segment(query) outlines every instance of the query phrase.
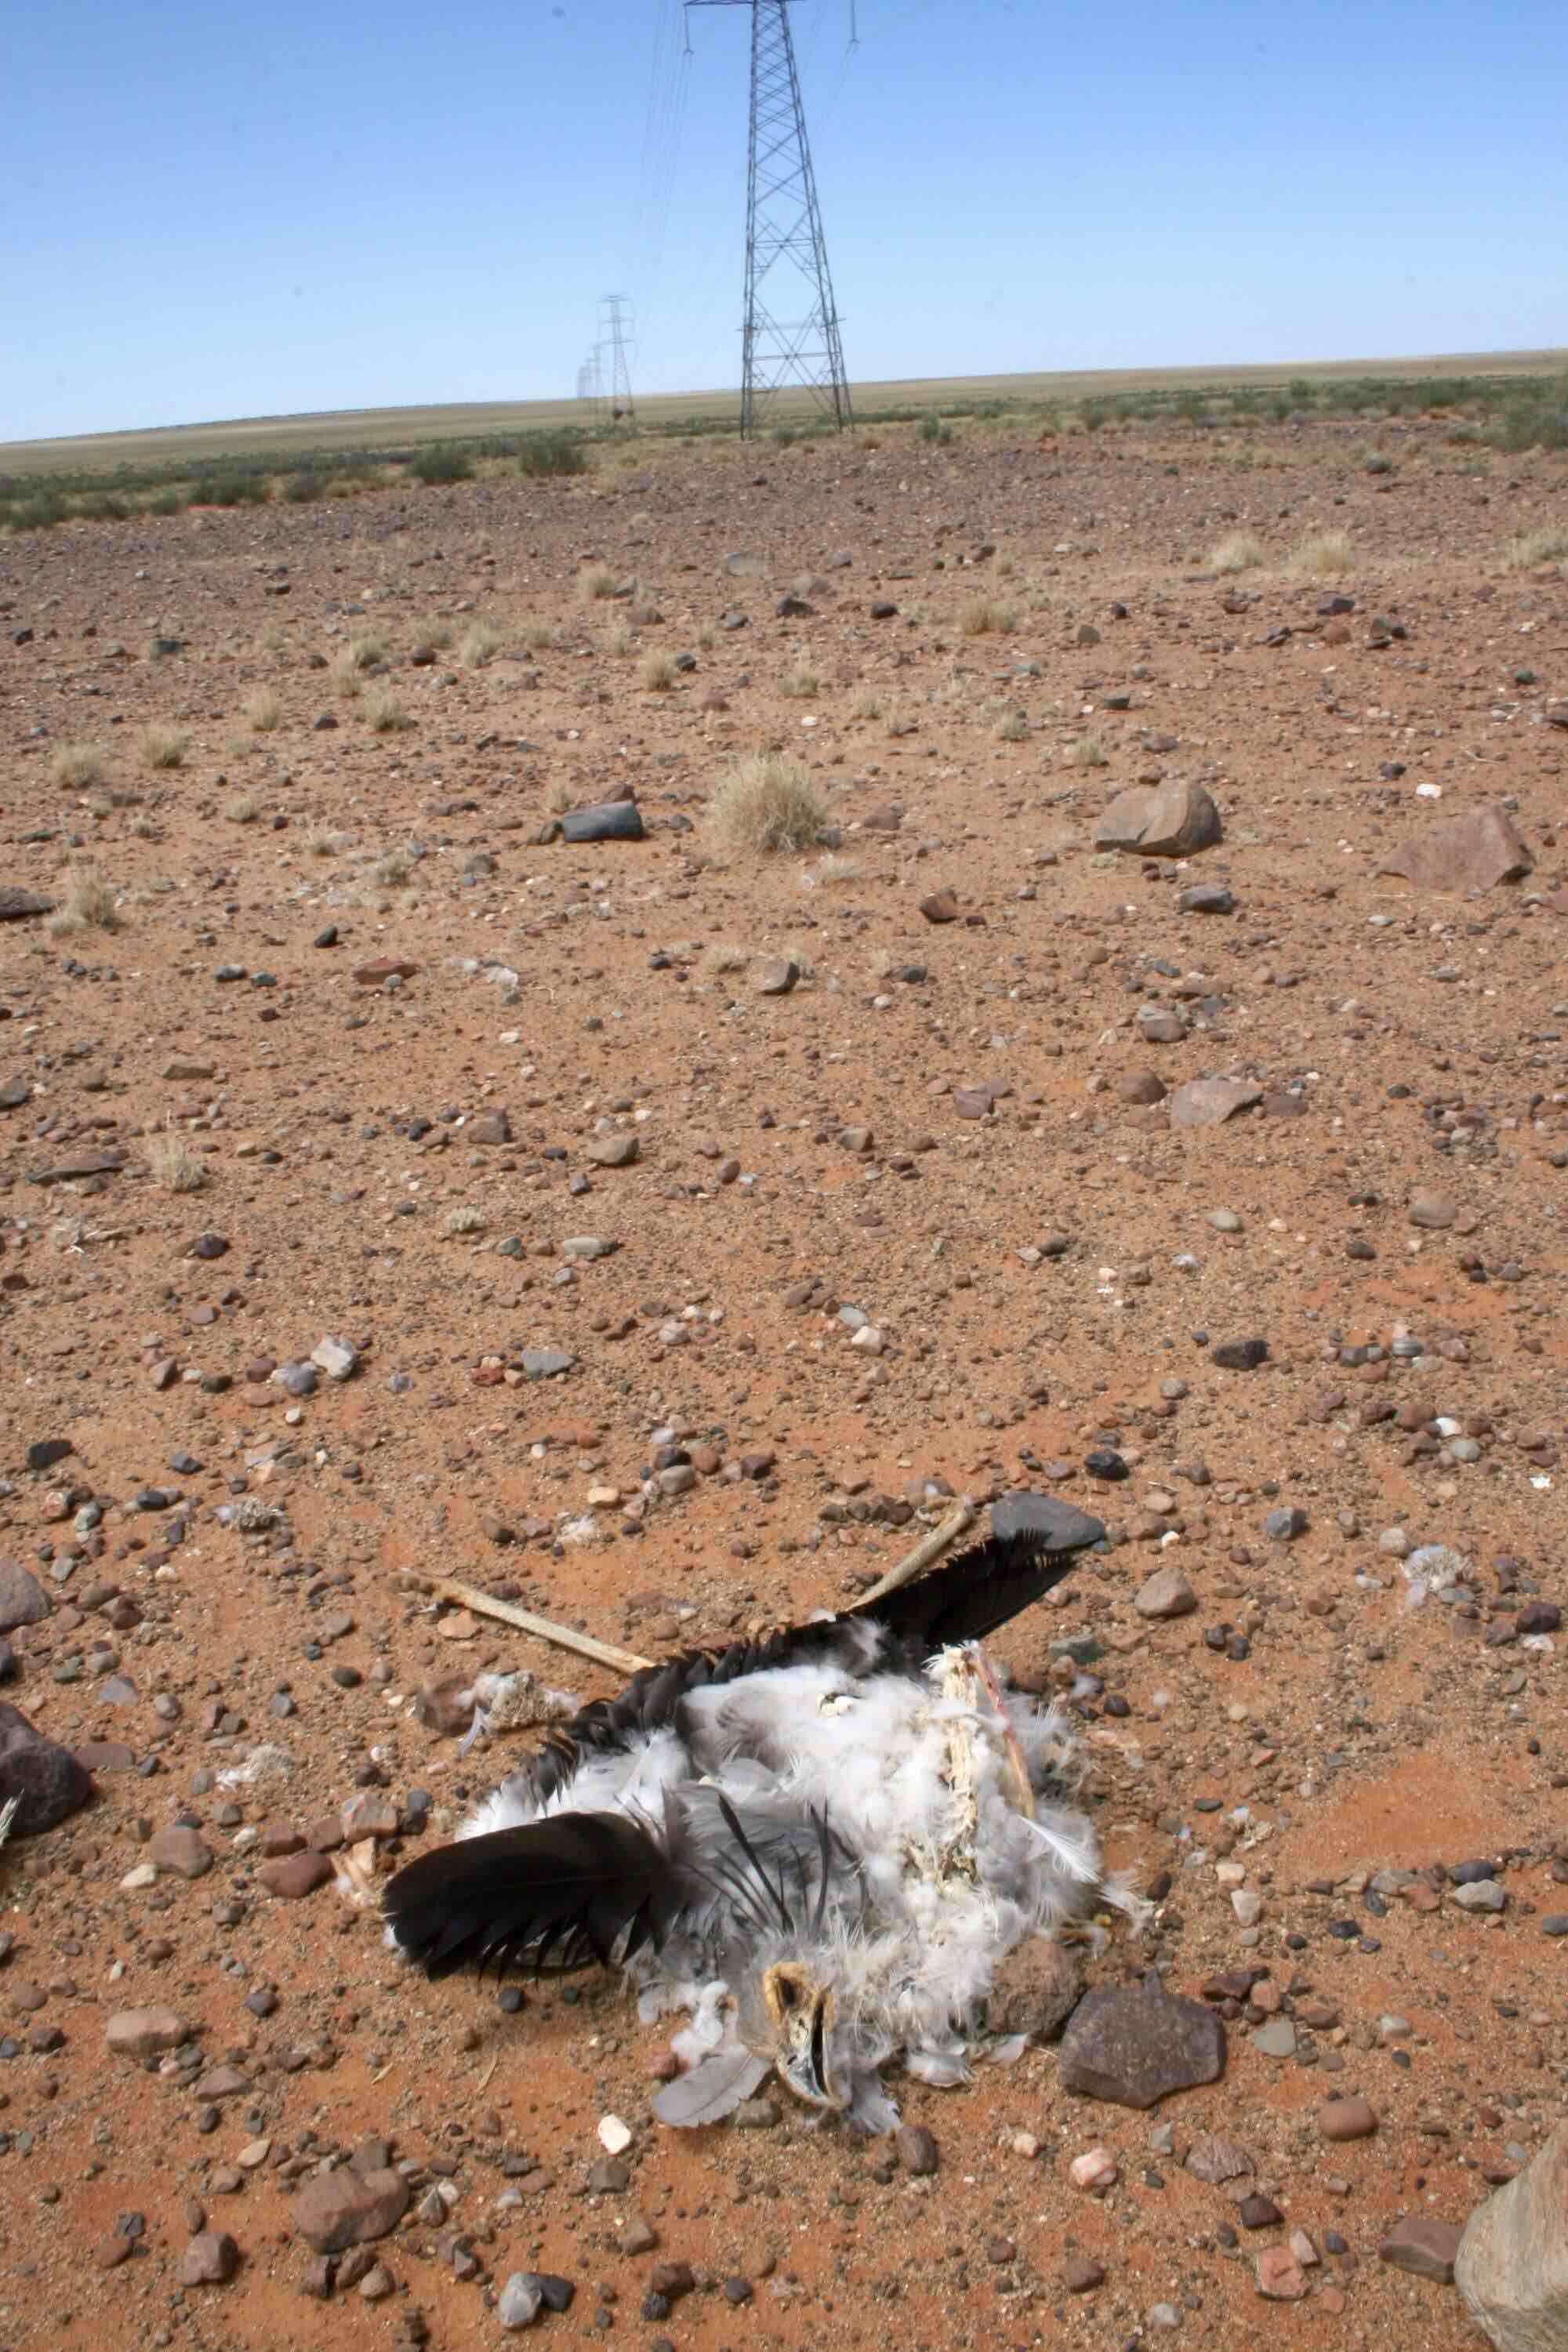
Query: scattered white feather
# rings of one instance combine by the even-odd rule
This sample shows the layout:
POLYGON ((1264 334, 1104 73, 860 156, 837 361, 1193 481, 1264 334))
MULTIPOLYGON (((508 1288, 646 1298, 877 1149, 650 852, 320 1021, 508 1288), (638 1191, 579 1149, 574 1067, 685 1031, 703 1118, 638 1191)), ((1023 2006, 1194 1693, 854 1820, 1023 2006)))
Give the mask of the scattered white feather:
POLYGON ((217 1776, 217 1785, 225 1789, 249 1788, 285 1780, 291 1775, 294 1768, 292 1756, 284 1748, 276 1745, 264 1743, 252 1748, 241 1763, 220 1771, 217 1776))

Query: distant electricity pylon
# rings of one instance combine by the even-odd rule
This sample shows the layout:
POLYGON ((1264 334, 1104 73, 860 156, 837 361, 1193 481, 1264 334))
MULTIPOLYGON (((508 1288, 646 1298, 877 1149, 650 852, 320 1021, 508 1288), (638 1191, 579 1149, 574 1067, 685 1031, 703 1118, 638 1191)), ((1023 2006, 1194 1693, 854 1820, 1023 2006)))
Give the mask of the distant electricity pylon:
POLYGON ((625 294, 608 294, 600 299, 601 350, 607 348, 610 355, 609 387, 611 420, 613 424, 635 424, 635 408, 631 386, 629 356, 633 333, 631 305, 625 294))
POLYGON ((852 423, 850 397, 790 27, 787 0, 689 0, 689 5, 748 5, 752 18, 744 320, 742 330, 742 436, 752 439, 770 402, 786 386, 806 387, 840 430, 852 423), (796 308, 805 301, 805 316, 793 320, 777 315, 785 301, 796 308))
POLYGON ((596 344, 577 371, 576 392, 578 399, 588 404, 597 423, 603 403, 601 351, 596 344))

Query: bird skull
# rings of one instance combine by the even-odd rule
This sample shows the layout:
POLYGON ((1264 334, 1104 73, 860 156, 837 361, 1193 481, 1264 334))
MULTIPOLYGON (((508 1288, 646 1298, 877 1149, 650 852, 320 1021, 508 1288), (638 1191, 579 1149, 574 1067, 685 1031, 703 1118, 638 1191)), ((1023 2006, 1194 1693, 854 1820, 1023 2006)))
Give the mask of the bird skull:
POLYGON ((777 2041, 773 2063, 780 2080, 795 2095, 807 2105, 837 2110, 846 2106, 847 2095, 833 2081, 828 2044, 837 2004, 832 1989, 819 1984, 806 1967, 797 1962, 780 1962, 767 1969, 763 1979, 763 1998, 777 2041))

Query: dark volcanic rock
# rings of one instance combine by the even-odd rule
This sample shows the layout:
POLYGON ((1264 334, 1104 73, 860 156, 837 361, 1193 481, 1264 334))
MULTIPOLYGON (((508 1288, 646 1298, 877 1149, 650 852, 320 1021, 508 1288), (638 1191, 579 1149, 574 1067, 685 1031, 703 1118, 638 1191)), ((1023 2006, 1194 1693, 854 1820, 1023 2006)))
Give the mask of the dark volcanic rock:
POLYGON ((1059 2071, 1064 2087, 1085 2095, 1139 2109, 1147 2109, 1173 2092, 1215 2081, 1224 2073, 1226 2053, 1226 2028, 1201 2002, 1168 1994, 1152 1977, 1139 1988, 1096 1989, 1083 1999, 1070 2019, 1060 2048, 1059 2071))
POLYGON ((101 1174, 118 1173, 126 1165, 126 1154, 117 1151, 81 1151, 58 1163, 29 1172, 28 1181, 40 1186, 47 1186, 101 1174))
POLYGON ((0 921, 10 921, 46 915, 52 911, 54 901, 16 886, 0 885, 0 921))
POLYGON ((40 1622, 50 1614, 50 1603, 42 1588, 29 1571, 14 1560, 0 1558, 0 1634, 9 1633, 20 1627, 40 1622))
POLYGON ((1006 1538, 1027 1532, 1044 1537, 1047 1550, 1065 1551, 1088 1546, 1104 1538, 1104 1523, 1073 1506, 1047 1496, 1021 1490, 1000 1496, 991 1507, 991 1527, 994 1536, 1006 1538))
POLYGON ((1211 1361, 1221 1368, 1248 1372, 1258 1368, 1268 1359, 1268 1346, 1264 1339, 1254 1337, 1246 1339, 1222 1342, 1212 1350, 1211 1361))
POLYGON ((20 1801, 12 1823, 12 1835, 33 1835, 55 1827, 84 1806, 94 1792, 91 1778, 70 1751, 38 1733, 16 1706, 0 1701, 0 1807, 15 1797, 20 1801))
POLYGON ((642 818, 635 802, 613 802, 567 811, 561 820, 563 839, 568 844, 584 844, 612 840, 640 840, 645 837, 642 818))

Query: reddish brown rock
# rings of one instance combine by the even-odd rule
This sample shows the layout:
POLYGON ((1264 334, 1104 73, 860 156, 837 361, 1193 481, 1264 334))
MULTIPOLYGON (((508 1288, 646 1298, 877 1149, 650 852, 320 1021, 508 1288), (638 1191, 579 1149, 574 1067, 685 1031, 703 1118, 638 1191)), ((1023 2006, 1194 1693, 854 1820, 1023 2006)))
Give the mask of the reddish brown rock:
POLYGON ((350 2166, 313 2176, 304 2183, 294 2200, 290 2216, 294 2231, 320 2254, 332 2254, 383 2237, 395 2229, 408 2207, 412 2193, 403 2175, 387 2166, 362 2173, 350 2166))
POLYGON ((1377 2117, 1366 2100, 1359 2095, 1330 2101, 1320 2109, 1318 2120, 1321 2137, 1331 2142, 1346 2142, 1370 2137, 1377 2129, 1377 2117))
POLYGON ((383 956, 354 968, 353 977, 358 984, 368 987, 384 985, 390 979, 407 980, 416 975, 420 968, 418 964, 406 959, 383 956))
POLYGON ((301 1899, 333 1877, 332 1866, 324 1854, 315 1851, 299 1851, 265 1864, 258 1873, 258 1879, 270 1894, 282 1899, 301 1899))
POLYGON ((1440 2284, 1452 2284, 1461 2232, 1458 2227, 1433 2215, 1417 2214, 1403 2217, 1379 2243, 1379 2256, 1384 2263, 1440 2284))
POLYGON ((150 2008, 114 2012, 107 2021, 105 2031, 108 2048, 116 2053, 142 2060, 175 2049, 190 2038, 190 2027, 179 2014, 168 2009, 150 2008))
POLYGON ((1172 1127, 1181 1129, 1205 1128, 1223 1123, 1239 1112, 1259 1102, 1264 1089, 1249 1081, 1226 1076, 1211 1076, 1192 1081, 1177 1088, 1169 1098, 1168 1112, 1172 1127))
POLYGON ((639 1139, 636 1132, 628 1129, 590 1138, 584 1147, 585 1156, 595 1164, 607 1169, 615 1169, 634 1165, 639 1158, 639 1139))
POLYGON ((1533 857, 1505 811, 1489 804, 1444 821, 1436 821, 1395 851, 1379 870, 1406 879, 1417 889, 1448 893, 1485 890, 1505 881, 1517 880, 1532 869, 1533 857))
POLYGON ((226 2284, 235 2274, 239 2265, 239 2248, 229 2233, 204 2230, 193 2235, 183 2252, 176 2270, 182 2286, 226 2284))
POLYGON ((204 1876, 213 1866, 215 1856, 197 1831, 184 1824, 172 1824, 155 1832, 147 1848, 148 1856, 161 1874, 177 1875, 189 1881, 204 1876))
POLYGON ((952 888, 944 888, 930 894, 920 901, 920 912, 932 925, 944 925, 957 920, 960 909, 956 895, 952 888))
POLYGON ((1255 2276, 1258 2293, 1267 2300, 1294 2300, 1302 2298, 1308 2292, 1307 2278, 1288 2245, 1277 2244, 1264 2249, 1257 2258, 1255 2276))
POLYGON ((1094 832, 1095 847, 1130 851, 1146 856, 1185 858, 1218 843, 1224 833, 1218 808, 1204 785, 1169 781, 1153 787, 1133 786, 1117 794, 1104 812, 1094 832))

